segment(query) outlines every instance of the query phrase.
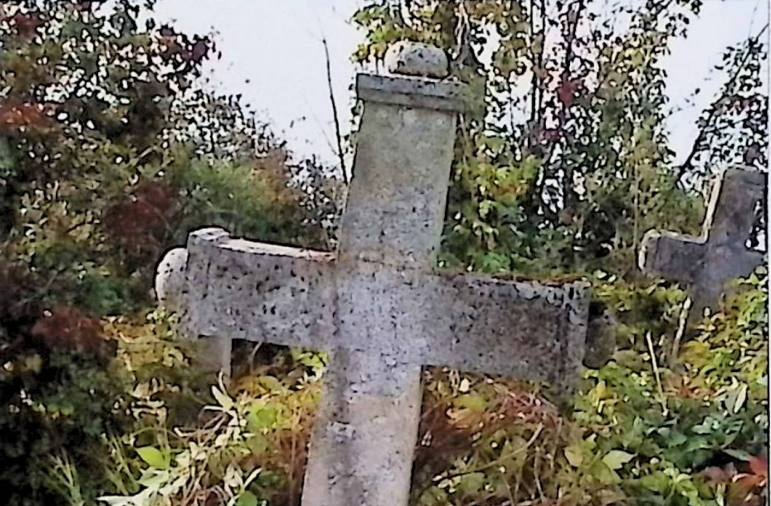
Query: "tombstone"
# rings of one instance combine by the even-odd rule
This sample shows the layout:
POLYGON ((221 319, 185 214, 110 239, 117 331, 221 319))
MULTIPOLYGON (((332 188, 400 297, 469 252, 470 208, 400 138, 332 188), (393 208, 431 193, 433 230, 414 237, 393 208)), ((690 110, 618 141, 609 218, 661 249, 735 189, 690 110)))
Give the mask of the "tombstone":
POLYGON ((583 357, 588 305, 587 283, 548 284, 499 280, 475 275, 433 272, 441 237, 454 144, 457 113, 462 110, 464 88, 460 83, 421 76, 446 75, 446 68, 417 69, 412 66, 446 66, 446 58, 435 49, 423 46, 430 58, 410 56, 397 66, 405 76, 358 75, 355 89, 364 105, 350 189, 337 254, 246 241, 219 229, 202 229, 190 235, 185 253, 176 252, 168 265, 174 275, 186 329, 195 336, 219 336, 220 342, 236 339, 328 350, 329 360, 322 399, 312 434, 302 502, 304 506, 407 506, 409 498, 411 471, 422 402, 421 366, 430 365, 544 381, 569 388, 576 378, 583 357))
POLYGON ((720 298, 728 290, 727 281, 748 275, 764 262, 765 254, 749 250, 746 245, 753 227, 756 205, 764 196, 766 185, 766 175, 760 172, 737 168, 723 171, 717 178, 711 194, 701 236, 692 237, 666 232, 649 231, 643 239, 639 257, 640 268, 647 274, 682 283, 687 286, 693 301, 691 312, 701 316, 706 307, 715 308, 720 298))

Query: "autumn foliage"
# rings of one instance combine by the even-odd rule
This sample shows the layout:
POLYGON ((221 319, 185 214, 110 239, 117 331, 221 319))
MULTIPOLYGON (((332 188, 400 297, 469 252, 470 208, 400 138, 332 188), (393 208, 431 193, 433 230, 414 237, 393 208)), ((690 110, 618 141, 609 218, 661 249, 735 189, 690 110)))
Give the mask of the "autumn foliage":
MULTIPOLYGON (((82 492, 92 500, 105 487, 104 459, 106 439, 128 433, 137 421, 125 407, 142 368, 122 365, 126 355, 124 337, 109 320, 120 317, 141 319, 152 303, 152 278, 155 264, 166 249, 183 243, 189 230, 206 225, 220 225, 236 233, 268 240, 284 239, 321 247, 329 237, 319 224, 336 205, 321 188, 301 189, 295 182, 300 171, 334 186, 330 173, 313 161, 297 161, 265 125, 259 125, 237 99, 205 92, 199 86, 202 64, 217 53, 210 37, 186 34, 169 25, 159 26, 152 17, 152 3, 31 0, 0 4, 0 294, 0 354, 4 367, 0 373, 0 439, 13 443, 0 446, 0 503, 24 506, 62 504, 62 491, 50 474, 53 457, 75 458, 85 479, 82 492)), ((187 407, 169 419, 180 417, 198 402, 180 402, 187 407)), ((152 359, 144 368, 157 367, 152 359)))
MULTIPOLYGON (((607 335, 618 347, 610 362, 585 372, 580 393, 566 403, 531 384, 436 369, 425 370, 424 404, 413 476, 412 503, 419 506, 586 505, 746 506, 760 503, 767 480, 767 273, 761 269, 682 343, 675 338, 685 294, 679 287, 641 276, 634 259, 642 234, 649 228, 696 232, 704 203, 698 189, 714 161, 765 165, 767 100, 758 77, 766 51, 757 33, 727 52, 721 63, 730 76, 700 120, 698 137, 683 163, 675 165, 664 126, 668 112, 661 58, 699 14, 701 1, 641 2, 623 29, 600 22, 589 1, 503 2, 413 0, 394 10, 394 2, 369 0, 353 16, 366 38, 354 57, 363 64, 375 62, 391 42, 401 39, 426 40, 449 51, 454 78, 470 84, 469 108, 459 124, 441 262, 450 267, 507 276, 585 276, 594 284, 595 303, 614 315, 607 335), (488 36, 491 29, 500 37, 488 63, 474 51, 488 36)), ((300 160, 235 98, 205 91, 199 78, 206 59, 219 57, 211 37, 188 34, 153 20, 152 2, 116 1, 28 0, 0 4, 0 502, 17 506, 93 506, 104 495, 127 499, 145 493, 143 506, 219 506, 223 504, 298 506, 307 446, 325 364, 323 353, 237 345, 232 385, 213 385, 192 366, 193 349, 176 339, 175 317, 154 310, 151 278, 160 255, 200 226, 219 226, 252 239, 331 250, 341 185, 338 178, 314 159, 300 160)))

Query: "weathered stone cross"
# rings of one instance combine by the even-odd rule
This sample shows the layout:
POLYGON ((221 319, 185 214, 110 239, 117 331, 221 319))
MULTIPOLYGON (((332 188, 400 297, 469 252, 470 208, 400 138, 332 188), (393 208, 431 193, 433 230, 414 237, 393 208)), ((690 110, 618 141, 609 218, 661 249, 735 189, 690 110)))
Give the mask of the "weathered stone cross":
POLYGON ((161 287, 160 293, 177 292, 189 332, 201 336, 219 336, 222 343, 237 339, 329 350, 329 364, 325 379, 325 391, 313 433, 303 495, 303 506, 407 506, 421 404, 421 365, 431 365, 568 384, 579 369, 583 355, 588 308, 587 285, 579 282, 555 286, 499 280, 468 275, 444 275, 433 272, 441 235, 456 126, 456 114, 461 108, 462 85, 423 76, 440 77, 447 58, 435 48, 403 45, 388 65, 410 77, 358 75, 357 92, 364 105, 351 184, 337 255, 235 239, 220 229, 204 229, 190 235, 186 251, 172 252, 163 265, 181 265, 183 276, 166 277, 175 287, 161 287))
POLYGON ((725 291, 727 281, 751 274, 753 270, 764 262, 764 253, 747 249, 746 244, 751 232, 755 216, 754 208, 763 197, 767 180, 763 173, 741 169, 730 169, 721 173, 714 186, 711 195, 701 236, 691 237, 665 232, 650 231, 644 236, 639 260, 642 270, 646 273, 683 283, 689 288, 693 301, 692 312, 700 316, 706 307, 714 306, 725 291))

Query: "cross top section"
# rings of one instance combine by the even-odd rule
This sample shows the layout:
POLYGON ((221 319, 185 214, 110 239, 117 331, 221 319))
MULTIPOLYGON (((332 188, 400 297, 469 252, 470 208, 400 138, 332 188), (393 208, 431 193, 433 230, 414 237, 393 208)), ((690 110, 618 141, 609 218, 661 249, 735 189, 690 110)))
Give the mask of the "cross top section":
POLYGON ((644 238, 639 259, 642 270, 648 274, 683 283, 689 288, 693 299, 693 311, 699 314, 707 307, 715 305, 727 288, 726 282, 732 279, 749 275, 755 268, 763 263, 765 255, 761 252, 749 250, 746 245, 751 233, 755 217, 755 206, 763 199, 766 186, 766 175, 757 171, 735 168, 722 171, 717 177, 711 193, 701 235, 697 237, 690 237, 668 232, 649 231, 644 238))
MULTIPOLYGON (((354 173, 342 222, 339 252, 340 260, 371 260, 404 267, 429 269, 433 266, 441 235, 454 145, 446 140, 453 138, 457 113, 463 109, 462 97, 463 85, 455 82, 404 76, 380 76, 361 74, 357 78, 356 88, 359 98, 367 104, 363 111, 354 162, 354 173)), ((447 63, 443 52, 430 46, 414 43, 402 43, 389 52, 389 66, 392 70, 411 74, 441 75, 447 63)))

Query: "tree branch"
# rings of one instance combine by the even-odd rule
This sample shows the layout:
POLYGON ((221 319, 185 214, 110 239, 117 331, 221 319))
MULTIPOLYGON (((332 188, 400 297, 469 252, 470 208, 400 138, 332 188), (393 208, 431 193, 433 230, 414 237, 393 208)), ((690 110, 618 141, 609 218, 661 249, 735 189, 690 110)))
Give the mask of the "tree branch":
POLYGON ((768 22, 758 33, 755 37, 748 39, 748 50, 730 78, 723 87, 721 96, 711 104, 708 114, 685 160, 679 167, 676 176, 675 183, 678 183, 688 170, 693 168, 693 164, 696 157, 701 152, 701 147, 717 116, 720 108, 718 107, 727 98, 727 94, 736 81, 748 62, 752 54, 750 50, 751 46, 756 43, 769 27, 768 22))
POLYGON ((529 24, 531 41, 530 53, 532 62, 531 91, 530 100, 530 116, 528 126, 530 130, 526 140, 527 142, 527 150, 531 152, 538 141, 538 135, 543 129, 543 118, 542 105, 543 95, 542 82, 540 73, 543 69, 545 34, 546 27, 545 20, 545 0, 540 0, 540 11, 541 23, 540 30, 536 34, 535 21, 535 0, 530 0, 529 24), (533 48, 536 38, 540 38, 540 46, 537 54, 533 48))
POLYGON ((334 93, 331 69, 331 62, 328 45, 326 38, 322 36, 322 42, 325 54, 325 59, 329 96, 333 114, 333 119, 334 123, 337 154, 344 183, 348 185, 348 179, 346 171, 342 135, 337 105, 334 93))
MULTIPOLYGON (((571 73, 570 68, 573 59, 574 51, 574 42, 576 37, 577 27, 586 4, 586 0, 577 0, 575 9, 572 4, 568 13, 568 33, 566 39, 566 51, 564 60, 560 86, 572 86, 569 82, 571 73)), ((562 162, 563 178, 563 209, 569 213, 572 213, 575 202, 575 193, 573 187, 573 169, 562 162)), ((563 100, 561 109, 558 116, 558 132, 564 137, 563 129, 567 118, 569 105, 567 101, 563 100)))

